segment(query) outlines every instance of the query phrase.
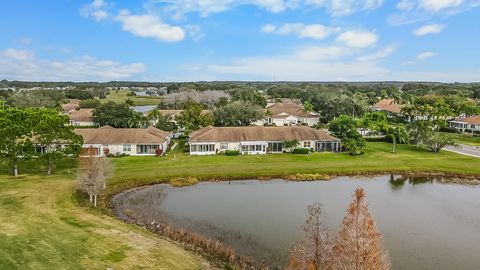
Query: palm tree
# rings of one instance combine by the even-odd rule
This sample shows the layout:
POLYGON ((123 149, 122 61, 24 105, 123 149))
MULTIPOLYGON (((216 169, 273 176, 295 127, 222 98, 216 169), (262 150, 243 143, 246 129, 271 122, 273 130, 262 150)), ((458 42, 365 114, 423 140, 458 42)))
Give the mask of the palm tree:
POLYGON ((156 124, 161 115, 160 111, 158 109, 154 109, 148 113, 147 118, 149 121, 153 121, 155 126, 155 124, 156 124))
POLYGON ((398 140, 398 143, 407 143, 409 138, 408 133, 404 125, 399 125, 395 127, 390 127, 387 134, 389 136, 392 138, 393 145, 392 149, 392 153, 396 153, 396 145, 398 140))

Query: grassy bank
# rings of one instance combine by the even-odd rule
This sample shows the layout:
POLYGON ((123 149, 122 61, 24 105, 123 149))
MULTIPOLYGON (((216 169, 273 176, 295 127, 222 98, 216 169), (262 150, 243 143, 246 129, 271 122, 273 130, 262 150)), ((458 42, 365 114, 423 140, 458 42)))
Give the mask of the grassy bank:
MULTIPOLYGON (((7 167, 0 164, 0 269, 105 269, 109 267, 116 269, 202 269, 210 267, 203 259, 162 238, 156 236, 134 226, 122 223, 113 217, 77 204, 74 188, 75 161, 66 160, 58 164, 55 176, 44 176, 45 170, 33 162, 20 164, 21 178, 15 179, 7 175, 7 167)), ((434 153, 423 151, 407 145, 399 145, 397 154, 390 153, 392 144, 382 143, 368 143, 367 152, 362 156, 350 156, 346 154, 318 153, 307 155, 284 154, 261 156, 189 156, 181 152, 182 145, 165 157, 129 157, 113 159, 116 167, 115 175, 108 184, 107 195, 136 186, 182 178, 193 177, 200 180, 215 179, 246 179, 256 177, 279 177, 299 174, 326 175, 395 172, 439 172, 457 174, 480 175, 479 159, 448 152, 434 153)))
MULTIPOLYGON (((209 268, 208 263, 198 256, 187 252, 177 245, 134 226, 126 224, 114 218, 76 204, 74 193, 74 168, 61 165, 55 176, 36 175, 24 175, 19 178, 12 178, 5 175, 6 167, 1 165, 0 186, 0 269, 105 269, 109 268, 116 269, 200 269, 209 268)), ((23 164, 21 169, 37 173, 32 165, 23 164)), ((71 160, 66 163, 75 164, 71 160)))
POLYGON ((127 186, 135 186, 163 181, 178 177, 195 177, 200 180, 211 179, 246 179, 259 176, 266 177, 278 177, 299 174, 328 174, 339 175, 392 172, 435 172, 468 175, 480 175, 480 169, 477 165, 479 160, 474 158, 445 151, 438 153, 433 153, 418 149, 412 146, 404 145, 398 145, 396 154, 391 154, 391 144, 385 143, 368 143, 366 154, 359 156, 351 156, 347 154, 317 153, 306 155, 280 154, 270 155, 232 156, 234 157, 220 155, 214 156, 189 156, 178 151, 171 153, 167 156, 158 158, 154 157, 128 157, 115 160, 117 174, 111 181, 111 190, 123 189, 127 186))
POLYGON ((480 146, 480 137, 475 137, 470 134, 457 134, 447 133, 450 134, 453 136, 456 143, 461 144, 476 146, 480 146))
POLYGON ((125 103, 126 99, 131 99, 134 103, 134 105, 138 106, 153 105, 157 105, 161 102, 161 97, 139 96, 129 96, 127 95, 131 92, 130 91, 122 90, 113 90, 105 97, 107 98, 100 101, 104 102, 113 101, 113 102, 118 103, 125 103))

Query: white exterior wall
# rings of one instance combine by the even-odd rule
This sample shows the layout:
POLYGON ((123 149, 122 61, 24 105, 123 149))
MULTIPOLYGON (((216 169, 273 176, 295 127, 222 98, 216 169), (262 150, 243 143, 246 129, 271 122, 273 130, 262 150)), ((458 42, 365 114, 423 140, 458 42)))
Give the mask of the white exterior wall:
MULTIPOLYGON (((130 145, 130 151, 124 151, 124 144, 105 145, 99 144, 83 144, 82 148, 89 148, 91 147, 99 149, 99 155, 97 156, 105 156, 105 149, 108 149, 108 153, 111 154, 115 155, 126 154, 132 156, 153 156, 156 154, 137 154, 137 144, 130 144, 126 143, 125 145, 130 145)), ((168 138, 165 142, 160 145, 160 147, 163 151, 164 155, 166 151, 170 142, 170 138, 168 138)), ((150 144, 144 143, 146 144, 138 144, 141 145, 156 145, 154 144, 150 144)))
POLYGON ((473 124, 461 122, 455 121, 451 121, 450 124, 450 126, 455 128, 460 131, 468 130, 475 131, 480 131, 480 125, 476 124, 473 124))
POLYGON ((80 121, 70 121, 70 123, 72 126, 76 126, 77 127, 79 126, 84 127, 90 127, 95 125, 93 121, 88 121, 84 122, 80 121))

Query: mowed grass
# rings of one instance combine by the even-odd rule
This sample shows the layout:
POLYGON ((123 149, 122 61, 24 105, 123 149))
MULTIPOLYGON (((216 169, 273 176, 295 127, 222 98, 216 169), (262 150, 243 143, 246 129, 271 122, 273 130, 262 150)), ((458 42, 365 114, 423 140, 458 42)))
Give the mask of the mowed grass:
MULTIPOLYGON (((112 217, 76 204, 74 193, 74 167, 59 169, 56 175, 50 176, 29 174, 16 178, 7 176, 5 166, 0 166, 0 269, 127 269, 201 269, 210 268, 209 264, 198 256, 186 251, 175 244, 132 225, 126 224, 112 217)), ((20 167, 24 172, 34 173, 30 163, 20 167)), ((65 163, 75 164, 72 159, 65 163)), ((36 170, 34 174, 41 174, 36 170)))
MULTIPOLYGON (((100 211, 81 206, 76 202, 74 177, 76 169, 74 159, 61 161, 54 176, 44 176, 44 169, 32 162, 21 164, 20 168, 22 175, 19 179, 7 176, 7 167, 0 164, 0 269, 105 269, 109 267, 113 269, 203 269, 212 267, 201 258, 164 239, 147 232, 135 226, 124 223, 100 211)), ((480 160, 475 158, 448 152, 432 153, 404 145, 399 145, 397 154, 391 154, 391 144, 383 143, 368 143, 366 153, 361 156, 350 156, 346 154, 318 153, 307 155, 286 154, 230 157, 226 156, 189 156, 182 152, 182 145, 164 157, 129 157, 113 159, 116 167, 116 174, 109 182, 107 191, 108 195, 134 186, 165 181, 176 177, 193 176, 201 180, 216 179, 246 179, 261 176, 279 176, 300 173, 318 173, 333 174, 399 172, 438 172, 480 175, 480 160)))
POLYGON ((131 92, 130 91, 122 90, 113 90, 105 97, 107 98, 100 100, 103 102, 114 101, 112 102, 119 103, 125 103, 126 99, 131 99, 134 103, 134 105, 139 106, 153 105, 157 105, 161 102, 161 97, 151 97, 129 96, 127 95, 131 92))
POLYGON ((480 175, 480 159, 461 155, 445 151, 438 153, 433 153, 407 145, 398 145, 396 154, 391 153, 392 144, 386 143, 368 143, 366 153, 360 156, 351 156, 345 153, 340 154, 334 153, 315 153, 307 155, 281 154, 262 155, 226 156, 221 155, 211 156, 190 156, 180 151, 181 145, 173 152, 163 157, 130 157, 120 158, 115 160, 117 174, 111 181, 111 185, 116 186, 128 185, 133 186, 163 181, 177 177, 194 176, 201 180, 214 179, 246 179, 259 176, 273 176, 278 177, 300 173, 345 174, 377 173, 388 172, 437 172, 480 175))
POLYGON ((475 137, 469 134, 456 134, 448 133, 451 134, 453 136, 456 143, 461 144, 476 146, 480 146, 480 137, 475 137))

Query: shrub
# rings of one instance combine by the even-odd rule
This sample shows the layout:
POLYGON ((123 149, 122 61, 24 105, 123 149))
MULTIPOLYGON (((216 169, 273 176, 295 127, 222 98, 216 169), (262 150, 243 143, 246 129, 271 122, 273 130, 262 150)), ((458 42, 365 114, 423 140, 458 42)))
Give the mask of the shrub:
POLYGON ((158 148, 154 150, 156 151, 155 152, 156 156, 162 156, 163 154, 163 149, 158 148))
POLYGON ((441 132, 452 133, 457 133, 457 130, 455 128, 451 127, 442 127, 438 130, 441 132))
POLYGON ((306 148, 296 148, 291 152, 294 154, 308 154, 310 153, 310 149, 306 148))
POLYGON ((240 152, 237 150, 227 150, 223 153, 227 156, 236 156, 240 155, 240 152))
MULTIPOLYGON (((385 142, 387 140, 386 137, 367 137, 366 136, 365 141, 370 142, 385 142)), ((391 137, 390 140, 391 141, 392 141, 391 137)))

